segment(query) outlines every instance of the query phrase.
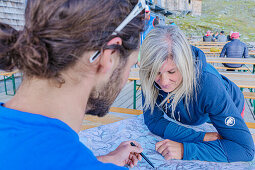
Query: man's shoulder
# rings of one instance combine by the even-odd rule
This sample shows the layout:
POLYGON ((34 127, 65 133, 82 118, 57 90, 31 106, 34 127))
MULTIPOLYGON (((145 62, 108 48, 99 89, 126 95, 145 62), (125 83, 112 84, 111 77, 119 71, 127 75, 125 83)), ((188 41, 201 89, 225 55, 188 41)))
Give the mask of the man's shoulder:
POLYGON ((247 46, 244 42, 240 41, 240 42, 245 48, 247 46))
POLYGON ((225 48, 233 45, 234 44, 233 41, 231 41, 227 43, 224 45, 225 48))
POLYGON ((235 40, 231 40, 233 41, 229 42, 229 45, 237 46, 241 46, 246 47, 246 44, 243 42, 237 39, 235 40))
POLYGON ((3 169, 41 169, 78 169, 103 169, 119 168, 112 164, 106 164, 99 162, 92 152, 74 136, 67 133, 63 133, 63 131, 48 132, 37 134, 37 132, 26 135, 23 139, 23 144, 20 139, 17 141, 10 141, 10 146, 6 146, 8 151, 0 152, 0 163, 3 169), (15 146, 14 150, 11 146, 15 146), (29 163, 23 163, 28 161, 29 159, 29 163), (17 164, 13 164, 14 161, 17 164))

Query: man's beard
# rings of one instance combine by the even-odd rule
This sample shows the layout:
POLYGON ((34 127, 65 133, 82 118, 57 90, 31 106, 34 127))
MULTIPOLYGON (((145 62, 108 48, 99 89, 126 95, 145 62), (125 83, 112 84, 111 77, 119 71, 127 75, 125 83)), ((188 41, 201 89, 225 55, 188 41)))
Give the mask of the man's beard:
POLYGON ((98 90, 94 88, 92 91, 88 100, 87 107, 85 114, 95 115, 99 117, 102 117, 106 115, 109 111, 110 107, 113 103, 117 97, 120 92, 122 87, 121 86, 122 83, 121 78, 123 67, 119 67, 117 68, 116 68, 110 78, 110 79, 102 89, 98 90))

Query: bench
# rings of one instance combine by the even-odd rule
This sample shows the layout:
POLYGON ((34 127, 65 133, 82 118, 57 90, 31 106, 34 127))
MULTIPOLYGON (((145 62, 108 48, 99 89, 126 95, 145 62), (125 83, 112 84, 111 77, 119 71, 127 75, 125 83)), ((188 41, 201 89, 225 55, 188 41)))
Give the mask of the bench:
POLYGON ((236 80, 248 80, 252 81, 255 80, 255 74, 246 73, 234 72, 219 72, 220 74, 225 76, 229 78, 229 79, 236 80))
POLYGON ((213 47, 218 46, 223 46, 227 43, 225 42, 220 43, 222 42, 200 42, 198 43, 191 43, 191 45, 193 45, 197 47, 202 46, 215 46, 213 47))
POLYGON ((250 99, 250 102, 254 109, 253 112, 255 115, 255 92, 243 92, 244 98, 250 99), (253 100, 253 104, 252 101, 251 100, 253 100))
POLYGON ((233 70, 244 71, 248 71, 253 70, 246 67, 232 68, 221 66, 213 66, 217 69, 226 69, 233 70))
POLYGON ((218 46, 198 46, 198 48, 202 50, 205 49, 209 49, 210 50, 212 48, 217 48, 221 50, 222 50, 223 46, 222 47, 218 46))
MULTIPOLYGON (((205 56, 218 56, 216 57, 220 56, 221 52, 221 50, 217 52, 205 51, 207 50, 200 49, 206 54, 208 54, 205 56)), ((250 57, 253 53, 250 53, 249 51, 248 55, 249 54, 250 57)))
POLYGON ((203 52, 206 54, 217 54, 217 55, 221 53, 222 52, 203 52))
POLYGON ((3 76, 4 77, 4 81, 5 91, 6 95, 15 95, 16 91, 15 78, 14 74, 15 74, 19 72, 20 71, 16 70, 11 72, 6 72, 4 71, 0 72, 0 76, 3 76), (13 93, 11 94, 8 93, 7 84, 7 80, 11 80, 12 81, 13 89, 13 93))
POLYGON ((254 73, 255 73, 255 58, 229 58, 213 57, 206 57, 207 62, 211 64, 217 63, 221 63, 221 64, 225 63, 234 64, 243 64, 247 66, 245 67, 249 67, 246 65, 253 65, 253 68, 251 72, 254 73))
POLYGON ((244 98, 251 99, 255 100, 255 92, 243 92, 244 98))
POLYGON ((115 107, 111 107, 110 110, 110 112, 115 112, 128 114, 137 115, 143 114, 143 111, 141 110, 131 109, 123 108, 115 107))

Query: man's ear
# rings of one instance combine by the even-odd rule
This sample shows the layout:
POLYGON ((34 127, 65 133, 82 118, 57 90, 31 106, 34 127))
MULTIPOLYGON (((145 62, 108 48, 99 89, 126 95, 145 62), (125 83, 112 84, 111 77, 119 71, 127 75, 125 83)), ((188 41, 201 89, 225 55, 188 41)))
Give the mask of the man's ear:
MULTIPOLYGON (((105 73, 112 69, 112 66, 113 68, 115 61, 116 63, 116 57, 112 57, 115 55, 116 55, 117 51, 113 49, 107 49, 102 52, 100 57, 99 62, 98 72, 105 73)), ((116 37, 114 38, 107 43, 108 47, 110 45, 122 45, 122 39, 118 37, 116 37)))

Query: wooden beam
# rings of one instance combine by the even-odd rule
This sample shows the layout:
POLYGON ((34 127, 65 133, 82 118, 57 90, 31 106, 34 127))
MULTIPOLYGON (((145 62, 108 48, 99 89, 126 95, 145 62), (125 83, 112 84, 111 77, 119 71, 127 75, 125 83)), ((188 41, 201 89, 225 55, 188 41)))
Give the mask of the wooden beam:
POLYGON ((110 112, 124 113, 125 114, 139 115, 143 113, 142 110, 128 109, 126 108, 112 107, 110 108, 110 112))
POLYGON ((255 123, 246 122, 247 127, 253 129, 255 129, 255 123))

